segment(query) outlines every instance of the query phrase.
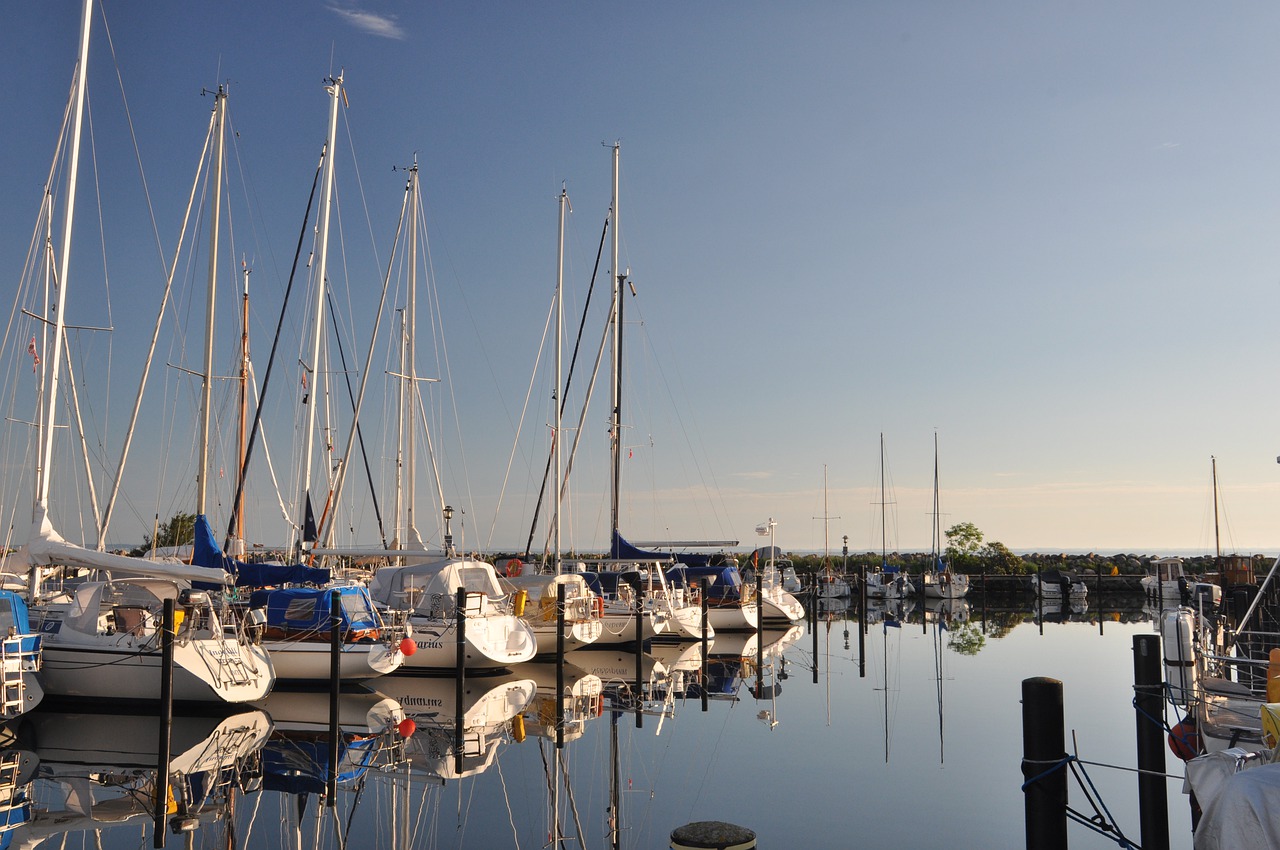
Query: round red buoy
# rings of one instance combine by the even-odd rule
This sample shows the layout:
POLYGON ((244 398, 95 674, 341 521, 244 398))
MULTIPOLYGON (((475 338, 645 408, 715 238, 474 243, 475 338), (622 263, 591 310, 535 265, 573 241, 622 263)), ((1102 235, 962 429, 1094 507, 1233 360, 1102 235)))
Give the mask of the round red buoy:
POLYGON ((405 637, 400 643, 399 648, 403 655, 407 657, 414 655, 417 648, 415 643, 411 638, 405 637))
POLYGON ((397 726, 397 730, 400 736, 406 739, 412 736, 416 730, 416 724, 411 718, 404 718, 397 726))
POLYGON ((1189 761, 1198 755, 1202 747, 1202 743, 1194 717, 1189 716, 1171 728, 1168 737, 1169 747, 1177 757, 1184 761, 1189 761))

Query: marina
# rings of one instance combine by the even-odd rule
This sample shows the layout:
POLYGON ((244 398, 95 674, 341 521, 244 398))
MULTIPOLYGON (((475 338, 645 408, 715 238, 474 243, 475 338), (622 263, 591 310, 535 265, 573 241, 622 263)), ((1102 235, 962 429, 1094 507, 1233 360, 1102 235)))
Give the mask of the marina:
MULTIPOLYGON (((235 823, 231 846, 277 847, 312 846, 409 848, 543 846, 558 826, 564 846, 645 848, 663 846, 673 828, 699 820, 725 820, 755 830, 761 847, 846 844, 853 840, 922 846, 944 833, 951 848, 1024 845, 1020 680, 1045 675, 1062 681, 1069 740, 1119 829, 1134 840, 1138 830, 1131 646, 1134 635, 1154 635, 1156 625, 1138 598, 1103 596, 1100 608, 1046 621, 1028 598, 1020 611, 984 611, 983 599, 908 601, 868 613, 865 635, 853 609, 823 612, 789 630, 766 632, 763 671, 755 667, 755 640, 711 648, 705 685, 698 655, 682 663, 680 653, 651 647, 640 669, 643 700, 634 699, 634 653, 575 651, 558 726, 555 664, 519 665, 503 675, 468 675, 461 704, 452 677, 388 676, 383 694, 342 696, 343 755, 334 809, 324 807, 328 696, 280 690, 258 705, 265 715, 242 734, 269 748, 257 758, 241 751, 220 767, 235 802, 210 797, 193 816, 195 847, 227 846, 229 822, 235 823), (283 748, 294 763, 289 784, 263 776, 283 748), (583 670, 595 652, 597 673, 583 670)), ((16 847, 26 835, 43 835, 73 786, 61 763, 82 744, 59 741, 103 740, 113 720, 41 707, 12 727, 19 748, 37 734, 33 821, 13 832, 16 847)), ((104 847, 137 847, 151 839, 146 798, 151 752, 126 759, 138 811, 131 821, 69 824, 104 847)), ((1191 848, 1189 809, 1178 778, 1180 763, 1170 755, 1168 822, 1172 848, 1191 848)), ((1071 847, 1106 847, 1115 842, 1073 824, 1071 847)), ((176 776, 182 807, 207 781, 176 776)), ((129 788, 107 784, 93 786, 95 808, 129 788)), ((1072 788, 1072 806, 1086 807, 1078 789, 1072 788)))

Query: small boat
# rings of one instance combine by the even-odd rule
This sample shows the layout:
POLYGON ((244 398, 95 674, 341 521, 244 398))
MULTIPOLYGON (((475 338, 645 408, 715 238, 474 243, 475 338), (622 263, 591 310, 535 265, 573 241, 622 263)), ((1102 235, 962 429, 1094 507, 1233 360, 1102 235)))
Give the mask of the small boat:
POLYGON ((1088 589, 1084 582, 1072 571, 1057 569, 1046 570, 1031 578, 1031 589, 1040 597, 1046 600, 1062 600, 1066 599, 1076 601, 1085 599, 1088 594, 1088 589))
POLYGON ((45 694, 37 677, 41 666, 41 638, 31 627, 28 609, 25 602, 17 592, 10 590, 0 590, 0 687, 0 722, 18 717, 38 705, 45 694))
POLYGON ((583 576, 573 573, 552 574, 539 573, 511 575, 508 569, 508 575, 499 577, 499 581, 504 590, 513 596, 524 593, 524 602, 516 606, 521 616, 532 630, 537 642, 537 656, 552 655, 557 652, 558 592, 560 586, 565 587, 564 636, 564 649, 568 651, 592 644, 603 635, 604 602, 602 598, 592 592, 583 576))
POLYGON ((1222 590, 1219 585, 1194 579, 1185 573, 1182 559, 1175 557, 1158 558, 1150 562, 1147 575, 1141 577, 1140 584, 1147 597, 1163 600, 1192 602, 1198 600, 1203 600, 1212 605, 1220 605, 1222 598, 1222 590))
POLYGON ((888 503, 886 483, 885 454, 884 436, 880 434, 880 466, 882 561, 879 571, 868 571, 865 577, 865 591, 868 598, 883 599, 903 599, 914 595, 916 590, 913 584, 897 565, 889 564, 887 556, 887 507, 888 503))
POLYGON ((752 585, 745 585, 737 567, 726 562, 719 565, 691 566, 682 564, 666 570, 666 580, 673 585, 687 587, 694 599, 698 599, 699 593, 706 600, 708 625, 716 632, 755 630, 758 616, 762 613, 752 585))
POLYGON ((943 558, 940 504, 940 493, 938 467, 937 435, 935 432, 934 449, 935 447, 933 494, 932 568, 923 572, 920 578, 925 596, 929 598, 942 599, 962 599, 969 592, 969 576, 954 572, 943 558))
POLYGON ((371 600, 368 590, 362 584, 321 588, 282 588, 256 590, 251 595, 247 607, 263 611, 262 644, 269 651, 277 682, 328 682, 331 677, 332 652, 331 631, 333 595, 341 599, 339 677, 346 681, 366 680, 393 672, 405 662, 404 650, 413 646, 403 627, 394 627, 385 622, 371 600))
POLYGON ((504 591, 491 564, 467 557, 443 556, 415 563, 379 567, 368 586, 373 600, 384 609, 407 617, 415 650, 401 667, 404 672, 429 670, 454 671, 458 663, 458 622, 460 613, 465 620, 465 646, 463 663, 467 669, 505 668, 531 660, 539 648, 533 630, 516 612, 512 595, 504 591), (460 612, 458 608, 458 591, 464 592, 465 605, 460 612))

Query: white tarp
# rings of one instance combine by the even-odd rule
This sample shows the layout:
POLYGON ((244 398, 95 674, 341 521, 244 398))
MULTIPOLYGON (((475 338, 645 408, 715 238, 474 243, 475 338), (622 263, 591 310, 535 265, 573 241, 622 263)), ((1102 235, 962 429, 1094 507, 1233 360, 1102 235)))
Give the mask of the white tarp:
POLYGON ((1195 833, 1194 847, 1198 850, 1227 850, 1231 848, 1253 848, 1280 847, 1280 764, 1264 764, 1258 756, 1236 748, 1193 759, 1187 766, 1187 779, 1203 812, 1195 833))

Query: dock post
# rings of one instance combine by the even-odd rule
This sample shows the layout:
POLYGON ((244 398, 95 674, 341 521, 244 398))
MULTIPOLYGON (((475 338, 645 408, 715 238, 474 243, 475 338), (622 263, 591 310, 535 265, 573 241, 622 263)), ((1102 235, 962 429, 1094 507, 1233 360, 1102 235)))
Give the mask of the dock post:
POLYGON ((459 775, 463 772, 465 759, 464 746, 464 714, 466 637, 466 603, 467 591, 461 587, 456 590, 455 615, 455 622, 457 634, 455 676, 455 770, 459 775))
POLYGON ((171 755, 171 735, 173 715, 173 699, 172 688, 174 657, 173 645, 175 634, 175 604, 173 598, 166 598, 163 602, 161 629, 161 666, 160 721, 153 844, 154 848, 165 848, 165 819, 168 812, 169 778, 171 755))
POLYGON ((762 570, 755 569, 756 615, 757 649, 756 689, 756 700, 762 699, 763 689, 763 646, 765 637, 763 629, 763 595, 762 570))
POLYGON ((708 676, 709 668, 708 610, 710 590, 714 581, 710 579, 704 579, 702 583, 702 591, 700 595, 701 636, 701 709, 704 713, 709 710, 708 676))
POLYGON ((1048 677, 1035 677, 1022 680, 1023 759, 1022 769, 1024 780, 1035 780, 1024 786, 1026 850, 1067 850, 1067 809, 1068 795, 1062 682, 1048 677))
POLYGON ((337 778, 339 768, 340 748, 339 701, 341 683, 340 673, 342 638, 342 605, 341 594, 335 589, 330 591, 330 671, 329 694, 329 766, 326 784, 326 808, 336 808, 337 778))
POLYGON ((1163 719, 1164 705, 1164 685, 1162 671, 1161 636, 1154 634, 1141 634, 1133 636, 1138 781, 1141 846, 1146 850, 1168 850, 1170 841, 1168 821, 1168 807, 1163 719))
POLYGON ((566 585, 557 581, 557 630, 556 653, 556 684, 557 690, 556 713, 556 734, 555 745, 557 749, 562 749, 564 745, 564 730, 565 674, 564 666, 565 662, 565 637, 564 633, 566 616, 566 585))

